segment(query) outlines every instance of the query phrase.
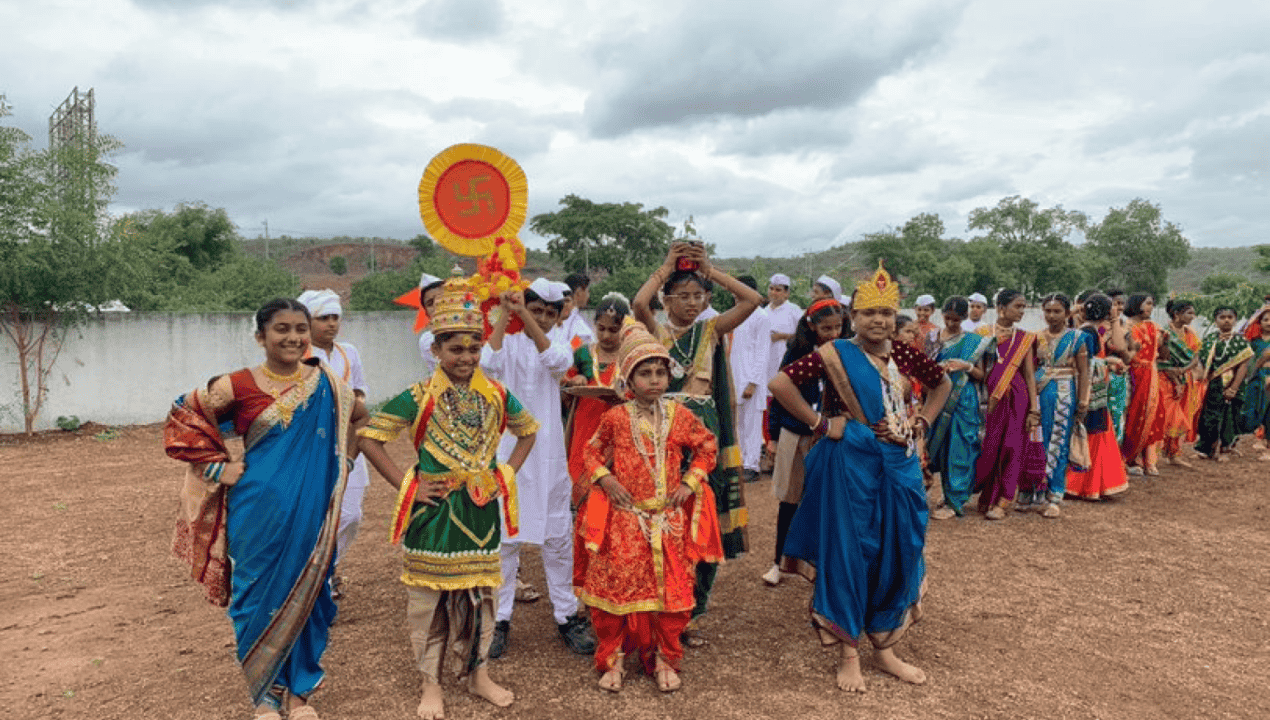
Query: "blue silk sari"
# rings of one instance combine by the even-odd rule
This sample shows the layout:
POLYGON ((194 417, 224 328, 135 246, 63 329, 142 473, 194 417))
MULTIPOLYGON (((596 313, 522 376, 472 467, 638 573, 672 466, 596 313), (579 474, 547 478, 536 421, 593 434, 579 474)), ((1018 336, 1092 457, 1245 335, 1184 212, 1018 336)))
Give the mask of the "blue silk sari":
POLYGON ((1047 497, 1034 497, 1029 500, 1037 504, 1062 501, 1066 488, 1066 477, 1076 400, 1077 381, 1075 359, 1082 346, 1080 330, 1068 329, 1051 345, 1042 344, 1035 374, 1041 421, 1041 436, 1046 445, 1047 497))
MULTIPOLYGON (((880 441, 870 426, 885 418, 881 376, 857 345, 842 339, 832 343, 849 385, 863 413, 864 422, 854 417, 847 421, 842 440, 820 439, 807 455, 803 501, 794 516, 784 548, 788 566, 814 578, 812 614, 823 643, 847 642, 855 647, 861 634, 866 632, 875 646, 885 648, 897 642, 910 624, 918 619, 925 570, 923 552, 928 513, 919 458, 906 447, 880 441)), ((833 359, 826 357, 826 376, 833 381, 833 359)))
POLYGON ((1250 342, 1253 353, 1249 366, 1248 378, 1244 393, 1240 431, 1246 433, 1255 432, 1259 427, 1264 429, 1267 439, 1270 439, 1270 399, 1267 395, 1266 385, 1270 380, 1270 365, 1265 365, 1253 373, 1252 367, 1270 345, 1270 343, 1256 336, 1250 342))
POLYGON ((303 697, 318 687, 324 676, 320 663, 337 610, 330 594, 329 580, 346 474, 344 470, 352 397, 347 388, 324 369, 289 391, 302 393, 303 398, 287 421, 282 401, 273 403, 253 421, 244 440, 246 471, 226 493, 228 553, 232 561, 231 594, 228 611, 237 637, 237 653, 254 703, 280 704, 282 689, 303 697))
MULTIPOLYGON (((960 516, 964 503, 969 499, 975 478, 975 464, 980 452, 980 429, 982 424, 978 386, 970 380, 966 371, 949 373, 953 387, 945 406, 931 431, 928 446, 931 463, 940 474, 945 504, 960 516)), ((988 346, 992 341, 977 334, 964 332, 955 338, 939 342, 938 363, 954 359, 977 364, 988 346)))

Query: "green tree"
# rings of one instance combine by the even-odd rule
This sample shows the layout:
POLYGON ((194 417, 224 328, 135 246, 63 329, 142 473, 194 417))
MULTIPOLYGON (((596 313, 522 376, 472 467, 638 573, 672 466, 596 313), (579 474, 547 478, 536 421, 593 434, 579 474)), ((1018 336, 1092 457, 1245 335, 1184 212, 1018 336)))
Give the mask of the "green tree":
POLYGON ((882 259, 889 273, 900 280, 902 289, 908 294, 918 287, 925 291, 929 286, 930 273, 947 254, 947 243, 942 237, 945 229, 942 221, 937 214, 924 213, 916 216, 905 223, 900 229, 866 234, 861 245, 871 268, 882 259))
MULTIPOLYGON (((116 169, 107 159, 122 146, 108 135, 92 135, 42 151, 32 150, 29 136, 14 127, 0 126, 0 331, 15 346, 25 430, 30 436, 46 395, 48 376, 62 348, 68 327, 114 296, 129 276, 133 263, 122 245, 112 242, 103 216, 113 191, 116 169)), ((0 118, 10 115, 9 108, 0 95, 0 118)))
POLYGON ((421 274, 425 272, 440 278, 448 277, 455 264, 455 256, 441 251, 429 257, 418 256, 407 269, 399 271, 384 271, 371 273, 354 282, 351 288, 349 309, 359 311, 403 310, 404 306, 395 303, 394 300, 412 288, 418 287, 421 274))
POLYGON ((300 291, 300 282, 297 276, 275 262, 236 253, 233 257, 213 270, 196 274, 189 283, 168 289, 154 309, 172 311, 195 312, 254 311, 266 302, 277 297, 296 297, 300 291))
POLYGON ((1106 258, 1113 268, 1108 281, 1128 290, 1145 292, 1161 297, 1168 293, 1167 278, 1169 269, 1183 266, 1188 261, 1190 244, 1177 225, 1164 220, 1159 206, 1138 197, 1123 208, 1111 208, 1101 222, 1088 228, 1086 234, 1090 246, 1106 258))
POLYGON ((332 256, 329 262, 329 266, 332 273, 339 276, 346 274, 348 269, 346 257, 341 256, 332 256))
POLYGON ((637 291, 657 269, 660 263, 640 266, 630 266, 622 268, 592 283, 590 288, 591 302, 593 306, 608 293, 615 292, 621 293, 629 301, 634 298, 637 291))
POLYGON ((1088 219, 1082 212, 1065 210, 1060 206, 1042 210, 1037 202, 1019 196, 1003 198, 995 207, 973 209, 969 216, 968 229, 986 231, 985 237, 995 242, 1002 252, 1001 268, 1017 289, 1034 298, 1054 291, 1073 292, 1085 282, 1076 249, 1065 238, 1086 226, 1088 219))
POLYGON ((224 208, 212 208, 201 202, 178 204, 171 213, 155 210, 142 211, 131 216, 136 231, 145 236, 147 243, 187 258, 193 269, 200 271, 209 270, 218 266, 236 253, 236 244, 240 239, 233 223, 224 208))
POLYGON ((427 234, 419 234, 410 240, 408 244, 415 248, 419 257, 427 258, 436 255, 440 250, 436 243, 427 234))
POLYGON ((1217 272, 1207 276, 1200 282, 1200 292, 1206 295, 1216 294, 1236 288, 1242 283, 1247 283, 1249 279, 1244 276, 1227 272, 1217 272))
POLYGON ((1261 259, 1258 262, 1257 269, 1264 273, 1270 273, 1270 245, 1261 245, 1256 247, 1256 250, 1261 259))
POLYGON ((131 279, 120 292, 120 299, 132 309, 190 312, 241 311, 254 310, 271 298, 296 295, 299 290, 299 278, 276 262, 243 252, 241 238, 225 210, 200 203, 181 203, 170 213, 155 209, 130 214, 118 219, 111 230, 121 246, 126 247, 132 260, 128 267, 131 279))
POLYGON ((534 216, 529 224, 533 231, 548 238, 548 249, 552 256, 561 260, 568 271, 588 271, 592 268, 600 268, 612 273, 624 268, 655 265, 663 259, 674 236, 674 228, 664 221, 669 213, 664 206, 645 211, 640 203, 597 203, 571 194, 561 200, 562 210, 534 216))

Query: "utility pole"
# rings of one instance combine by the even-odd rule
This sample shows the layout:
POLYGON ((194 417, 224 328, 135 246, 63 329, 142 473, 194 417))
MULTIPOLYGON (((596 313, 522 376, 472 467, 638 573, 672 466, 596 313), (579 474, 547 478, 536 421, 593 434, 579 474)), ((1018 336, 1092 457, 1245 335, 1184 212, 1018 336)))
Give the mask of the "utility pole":
POLYGON ((267 219, 263 221, 264 230, 265 246, 265 259, 268 260, 269 258, 269 239, 268 224, 267 219))

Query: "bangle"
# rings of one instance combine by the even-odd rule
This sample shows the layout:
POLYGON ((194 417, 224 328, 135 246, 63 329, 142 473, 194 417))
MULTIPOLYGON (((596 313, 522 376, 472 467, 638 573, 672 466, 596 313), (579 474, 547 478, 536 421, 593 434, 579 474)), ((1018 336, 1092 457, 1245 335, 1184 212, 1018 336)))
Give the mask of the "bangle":
POLYGON ((345 464, 347 472, 352 472, 355 466, 355 459, 351 457, 345 457, 345 464))
POLYGON ((210 484, 219 484, 225 466, 225 462, 213 462, 207 464, 204 468, 202 475, 203 479, 210 484))

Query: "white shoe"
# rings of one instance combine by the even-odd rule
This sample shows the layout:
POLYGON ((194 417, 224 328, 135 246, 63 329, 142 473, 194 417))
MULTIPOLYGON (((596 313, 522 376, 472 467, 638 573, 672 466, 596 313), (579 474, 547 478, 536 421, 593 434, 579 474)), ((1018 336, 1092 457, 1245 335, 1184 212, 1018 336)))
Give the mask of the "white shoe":
POLYGON ((782 577, 782 574, 778 565, 773 564, 769 570, 761 576, 765 584, 772 587, 779 585, 782 577))

